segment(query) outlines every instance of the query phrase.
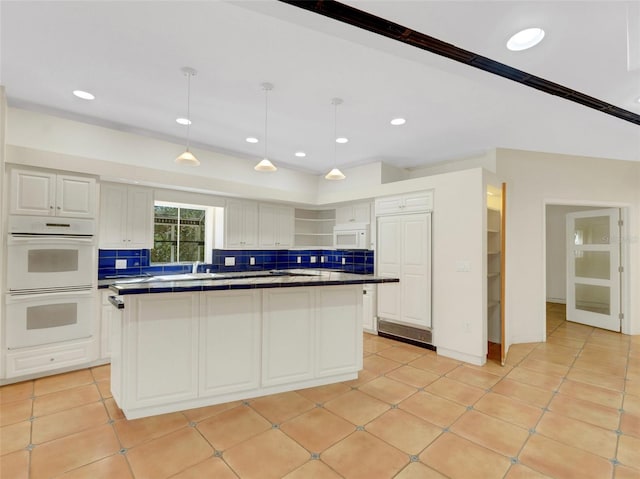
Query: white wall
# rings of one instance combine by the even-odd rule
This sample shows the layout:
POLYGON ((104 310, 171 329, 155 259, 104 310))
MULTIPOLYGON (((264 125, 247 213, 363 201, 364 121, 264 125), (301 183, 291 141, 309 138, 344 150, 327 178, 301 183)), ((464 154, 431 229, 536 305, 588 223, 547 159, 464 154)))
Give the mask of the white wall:
POLYGON ((640 334, 640 270, 639 231, 640 209, 640 163, 502 149, 497 149, 497 175, 507 183, 506 243, 506 319, 509 329, 507 338, 508 344, 526 342, 544 341, 546 333, 545 320, 545 226, 544 221, 546 204, 578 204, 611 207, 629 207, 628 235, 623 246, 628 250, 630 273, 628 314, 623 321, 623 332, 630 334, 640 334))
POLYGON ((6 143, 11 147, 7 153, 7 162, 53 168, 66 169, 98 175, 103 179, 116 181, 121 178, 134 179, 143 184, 168 186, 213 194, 248 197, 256 199, 267 198, 280 201, 308 203, 314 202, 317 194, 317 176, 280 168, 276 174, 267 174, 254 171, 253 167, 256 161, 233 157, 215 152, 192 149, 202 164, 197 168, 177 165, 174 160, 183 150, 185 146, 152 138, 15 108, 9 108, 7 126, 6 143), (49 153, 44 159, 42 152, 49 153))
POLYGON ((570 205, 546 205, 546 223, 545 227, 546 233, 545 239, 546 243, 546 300, 551 302, 566 303, 566 213, 596 209, 595 207, 590 207, 570 205))

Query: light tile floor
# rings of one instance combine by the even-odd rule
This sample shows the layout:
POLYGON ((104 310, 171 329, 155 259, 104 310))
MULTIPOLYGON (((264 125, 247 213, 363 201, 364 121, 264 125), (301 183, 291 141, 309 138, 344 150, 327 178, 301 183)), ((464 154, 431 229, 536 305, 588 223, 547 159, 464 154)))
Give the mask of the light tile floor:
POLYGON ((108 365, 6 386, 0 389, 0 475, 3 479, 80 478, 183 478, 272 478, 305 479, 320 478, 415 479, 450 478, 479 479, 570 478, 619 479, 640 478, 640 339, 565 322, 563 306, 550 304, 548 308, 548 342, 512 345, 504 368, 492 360, 482 368, 443 358, 433 352, 375 336, 364 335, 365 368, 354 381, 136 420, 126 421, 110 395, 108 365))

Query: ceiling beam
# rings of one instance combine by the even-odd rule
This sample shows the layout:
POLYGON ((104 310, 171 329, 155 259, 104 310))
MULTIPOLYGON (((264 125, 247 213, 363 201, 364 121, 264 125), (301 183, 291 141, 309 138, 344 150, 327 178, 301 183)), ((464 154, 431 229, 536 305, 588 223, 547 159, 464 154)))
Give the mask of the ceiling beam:
POLYGON ((366 12, 333 0, 278 0, 283 2, 392 39, 508 79, 549 94, 554 95, 627 121, 635 124, 640 125, 640 115, 559 84, 534 75, 464 49, 366 12))

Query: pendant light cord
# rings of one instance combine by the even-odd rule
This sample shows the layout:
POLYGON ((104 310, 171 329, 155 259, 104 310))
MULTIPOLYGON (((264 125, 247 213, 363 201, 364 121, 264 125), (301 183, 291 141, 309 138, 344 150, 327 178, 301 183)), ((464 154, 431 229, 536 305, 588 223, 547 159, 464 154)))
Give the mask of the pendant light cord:
POLYGON ((336 143, 337 136, 337 110, 338 102, 334 100, 334 130, 333 134, 334 154, 334 158, 333 167, 336 168, 337 164, 337 141, 336 143))
POLYGON ((265 85, 264 87, 265 95, 265 108, 264 129, 264 159, 267 159, 267 129, 268 121, 267 123, 268 109, 268 99, 269 87, 265 85))
POLYGON ((187 102, 187 121, 188 119, 187 126, 187 143, 186 148, 188 152, 189 149, 190 141, 190 127, 191 123, 190 106, 190 80, 192 75, 191 71, 186 73, 188 81, 187 102))

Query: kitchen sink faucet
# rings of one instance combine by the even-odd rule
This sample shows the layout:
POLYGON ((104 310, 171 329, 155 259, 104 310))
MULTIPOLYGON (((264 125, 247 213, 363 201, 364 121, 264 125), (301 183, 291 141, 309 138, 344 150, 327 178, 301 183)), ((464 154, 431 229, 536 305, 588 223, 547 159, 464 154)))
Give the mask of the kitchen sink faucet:
POLYGON ((193 263, 192 270, 192 274, 194 274, 198 273, 198 268, 201 263, 200 261, 196 261, 193 263))

